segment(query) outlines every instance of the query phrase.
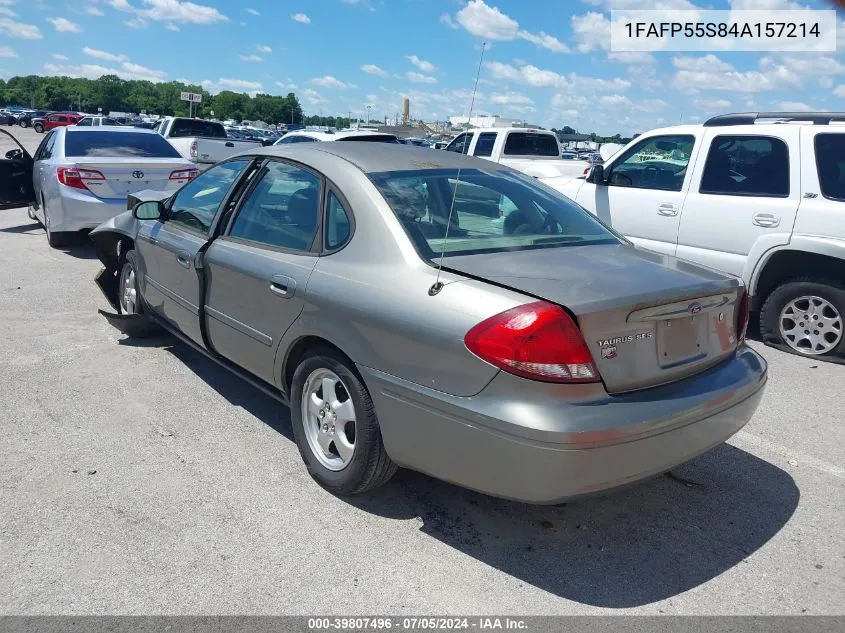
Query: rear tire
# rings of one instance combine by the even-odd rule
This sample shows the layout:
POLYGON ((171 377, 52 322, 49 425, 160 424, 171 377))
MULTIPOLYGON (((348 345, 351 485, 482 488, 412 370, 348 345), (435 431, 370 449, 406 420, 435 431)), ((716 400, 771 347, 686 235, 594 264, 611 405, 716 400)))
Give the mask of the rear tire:
POLYGON ((354 495, 374 489, 388 482, 398 469, 385 450, 373 402, 366 387, 346 359, 330 348, 315 348, 303 359, 295 370, 291 386, 291 414, 294 435, 302 458, 310 475, 324 488, 337 495, 354 495), (329 432, 321 432, 328 425, 329 432), (336 442, 342 443, 341 450, 336 442))
POLYGON ((822 359, 845 353, 845 283, 824 278, 794 278, 785 281, 773 290, 764 301, 760 314, 760 332, 764 341, 784 345, 796 353, 809 357, 822 359))
POLYGON ((18 124, 21 128, 25 128, 29 127, 29 125, 26 120, 20 120, 18 124))
POLYGON ((42 207, 45 218, 44 226, 49 246, 53 248, 59 248, 72 244, 76 237, 76 234, 71 232, 55 232, 51 231, 49 218, 47 209, 42 198, 42 207))

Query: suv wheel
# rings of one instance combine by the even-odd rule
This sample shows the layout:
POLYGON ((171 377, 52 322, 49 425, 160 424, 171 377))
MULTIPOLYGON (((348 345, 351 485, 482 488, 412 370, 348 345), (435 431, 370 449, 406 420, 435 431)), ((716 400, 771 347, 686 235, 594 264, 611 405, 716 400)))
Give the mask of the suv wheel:
POLYGON ((25 119, 21 119, 18 124, 19 124, 19 126, 23 128, 27 128, 28 127, 28 123, 25 119))
POLYGON ((43 133, 44 129, 43 124, 39 123, 35 123, 33 127, 36 132, 39 133, 43 133))
POLYGON ((796 278, 786 281, 774 289, 765 300, 760 313, 760 328, 763 339, 769 342, 784 344, 797 353, 813 357, 833 356, 845 352, 845 284, 830 280, 810 278, 796 278))

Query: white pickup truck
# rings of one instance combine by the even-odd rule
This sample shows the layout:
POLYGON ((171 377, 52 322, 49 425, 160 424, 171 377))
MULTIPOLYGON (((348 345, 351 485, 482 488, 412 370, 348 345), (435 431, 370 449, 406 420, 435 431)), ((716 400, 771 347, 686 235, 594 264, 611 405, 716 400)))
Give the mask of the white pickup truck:
POLYGON ((559 187, 574 179, 584 175, 590 164, 582 160, 563 160, 557 136, 552 131, 529 128, 481 128, 459 134, 445 147, 445 151, 451 151, 481 158, 506 165, 524 173, 559 187))
POLYGON ((742 277, 747 286, 753 310, 759 313, 760 334, 765 341, 792 352, 818 358, 836 357, 845 354, 845 113, 776 112, 728 114, 714 117, 701 125, 688 125, 653 130, 638 137, 600 166, 594 167, 587 178, 569 182, 556 188, 640 246, 742 277))
POLYGON ((258 141, 237 140, 228 138, 225 128, 221 123, 199 119, 172 117, 166 117, 159 120, 152 129, 168 140, 183 157, 196 163, 202 170, 237 153, 259 147, 263 144, 258 141))

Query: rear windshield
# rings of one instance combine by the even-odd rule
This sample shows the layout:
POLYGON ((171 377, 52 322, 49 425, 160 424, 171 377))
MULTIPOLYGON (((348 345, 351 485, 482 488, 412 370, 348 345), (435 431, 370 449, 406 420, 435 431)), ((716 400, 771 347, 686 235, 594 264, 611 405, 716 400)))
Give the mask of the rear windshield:
POLYGON ((228 138, 226 132, 222 124, 208 121, 188 119, 176 119, 173 123, 169 136, 173 138, 180 137, 228 138))
POLYGON ((510 172, 471 170, 460 170, 460 180, 456 170, 424 170, 377 173, 368 175, 402 224, 422 256, 430 260, 445 256, 451 256, 602 243, 619 243, 620 239, 584 209, 559 193, 529 177, 510 172))
POLYGON ((845 134, 839 133, 818 133, 815 138, 815 147, 817 167, 822 195, 827 198, 840 201, 845 201, 845 134))
POLYGON ((398 144, 399 142, 395 136, 389 135, 352 135, 350 136, 337 139, 339 141, 358 141, 377 142, 398 144))
POLYGON ((559 151, 558 144, 555 137, 551 134, 547 134, 524 132, 511 132, 507 138, 504 150, 504 155, 559 157, 559 151))
POLYGON ((179 158, 180 154, 176 150, 167 140, 157 134, 145 133, 85 130, 68 133, 65 139, 65 157, 132 157, 155 158, 179 158))

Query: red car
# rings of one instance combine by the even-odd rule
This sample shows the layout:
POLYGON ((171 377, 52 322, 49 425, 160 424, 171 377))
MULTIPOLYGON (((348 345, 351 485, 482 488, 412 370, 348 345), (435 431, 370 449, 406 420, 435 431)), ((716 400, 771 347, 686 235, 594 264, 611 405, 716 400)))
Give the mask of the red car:
POLYGON ((65 113, 52 113, 47 115, 41 120, 37 120, 33 121, 33 128, 36 132, 41 133, 51 130, 58 127, 74 125, 84 117, 80 115, 65 113))

